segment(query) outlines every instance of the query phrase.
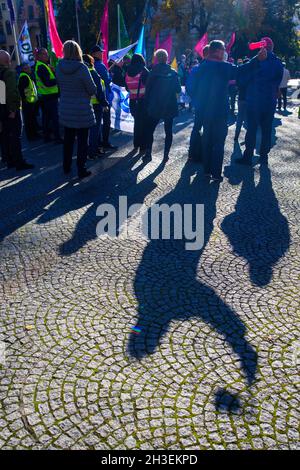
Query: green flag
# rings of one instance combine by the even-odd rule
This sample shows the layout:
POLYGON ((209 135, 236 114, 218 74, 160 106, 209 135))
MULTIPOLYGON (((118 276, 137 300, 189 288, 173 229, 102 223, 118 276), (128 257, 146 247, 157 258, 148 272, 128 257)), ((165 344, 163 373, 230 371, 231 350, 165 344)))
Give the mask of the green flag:
POLYGON ((118 41, 117 48, 120 49, 124 48, 130 45, 130 41, 127 30, 122 12, 119 3, 117 7, 118 17, 118 41))

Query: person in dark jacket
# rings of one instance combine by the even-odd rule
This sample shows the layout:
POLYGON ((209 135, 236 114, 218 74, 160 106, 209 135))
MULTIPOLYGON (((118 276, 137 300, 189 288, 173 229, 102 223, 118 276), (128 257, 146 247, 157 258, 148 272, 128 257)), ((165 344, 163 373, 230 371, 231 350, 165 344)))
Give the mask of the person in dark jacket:
POLYGON ((0 49, 0 80, 4 82, 5 86, 6 99, 6 103, 1 105, 1 122, 2 126, 1 141, 2 159, 6 164, 8 168, 16 168, 16 170, 24 170, 34 168, 34 165, 27 163, 24 158, 22 153, 21 138, 22 133, 21 106, 21 101, 17 85, 16 74, 11 65, 11 56, 5 51, 0 49))
POLYGON ((94 61, 93 57, 87 54, 83 54, 83 59, 89 70, 96 86, 97 90, 96 94, 91 97, 91 103, 93 106, 96 122, 94 126, 90 128, 89 137, 89 153, 88 151, 89 158, 93 160, 98 157, 102 156, 106 153, 99 147, 101 142, 101 124, 102 120, 103 110, 108 108, 109 104, 106 99, 104 88, 104 83, 94 67, 94 61))
POLYGON ((181 85, 179 77, 176 71, 167 64, 168 60, 168 54, 166 50, 162 49, 158 49, 155 53, 157 63, 153 68, 149 74, 146 86, 145 100, 146 104, 146 108, 148 116, 147 121, 148 135, 147 150, 143 160, 147 161, 151 160, 152 156, 153 134, 161 118, 164 122, 165 134, 164 160, 168 159, 173 137, 173 120, 178 114, 178 109, 177 94, 181 94, 181 85))
POLYGON ((253 62, 257 65, 253 69, 251 74, 241 78, 247 86, 246 98, 247 106, 247 129, 245 141, 245 150, 242 158, 236 160, 237 163, 251 165, 256 143, 256 136, 258 127, 261 127, 261 141, 259 153, 260 155, 259 163, 264 164, 268 164, 268 155, 271 148, 271 140, 273 120, 275 111, 279 88, 283 74, 283 66, 281 61, 277 58, 273 52, 274 45, 272 40, 269 37, 261 39, 266 42, 266 48, 263 48, 261 54, 264 54, 265 60, 256 62, 256 58, 251 60, 248 65, 253 62))
POLYGON ((109 104, 109 106, 107 110, 103 112, 102 140, 102 144, 104 148, 110 150, 118 148, 109 142, 110 131, 111 121, 111 106, 113 97, 113 93, 111 87, 112 79, 108 70, 106 66, 103 62, 103 54, 104 50, 102 45, 96 45, 91 49, 91 54, 95 61, 94 65, 97 72, 100 76, 103 81, 104 81, 105 87, 106 98, 109 104))
POLYGON ((54 70, 49 64, 49 60, 50 60, 48 52, 45 48, 40 48, 36 53, 35 76, 35 80, 43 116, 43 130, 45 143, 51 141, 51 131, 53 130, 56 143, 63 143, 63 142, 60 136, 58 113, 58 103, 59 91, 54 70))
POLYGON ((88 151, 88 137, 89 129, 94 126, 96 122, 91 101, 92 96, 97 93, 97 88, 87 66, 83 63, 81 47, 74 41, 66 41, 63 46, 63 50, 64 58, 57 64, 56 74, 61 93, 59 109, 60 121, 64 128, 64 153, 63 166, 65 174, 70 173, 71 169, 73 150, 75 139, 77 136, 77 165, 79 178, 83 178, 92 174, 85 167, 88 151))
POLYGON ((37 103, 38 99, 37 90, 35 84, 31 75, 31 68, 29 64, 23 63, 21 66, 21 72, 18 81, 18 87, 22 102, 22 106, 23 118, 26 136, 28 140, 35 140, 39 138, 38 131, 38 127, 36 118, 37 110, 37 103))
POLYGON ((149 72, 145 65, 145 60, 141 54, 134 54, 132 58, 131 63, 127 69, 127 72, 125 78, 126 88, 130 96, 130 111, 134 119, 134 136, 133 140, 134 148, 142 153, 146 150, 147 145, 146 134, 147 129, 146 124, 146 117, 145 98, 146 84, 149 72))

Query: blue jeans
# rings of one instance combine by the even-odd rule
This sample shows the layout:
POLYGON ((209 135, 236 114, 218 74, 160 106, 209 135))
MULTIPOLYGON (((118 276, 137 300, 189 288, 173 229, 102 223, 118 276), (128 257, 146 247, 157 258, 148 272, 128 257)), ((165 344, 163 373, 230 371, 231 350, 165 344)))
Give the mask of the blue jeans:
POLYGON ((228 132, 227 121, 227 113, 220 114, 210 118, 205 117, 203 121, 203 130, 202 141, 203 159, 204 169, 205 173, 210 174, 217 179, 221 176, 224 156, 224 148, 226 137, 228 132))
POLYGON ((247 110, 247 130, 245 140, 245 147, 244 158, 249 160, 253 157, 254 151, 256 144, 256 135, 259 126, 261 129, 261 142, 259 154, 263 159, 267 159, 268 154, 271 148, 272 127, 275 109, 275 107, 259 108, 252 106, 248 105, 247 110))
POLYGON ((93 107, 95 115, 96 120, 96 124, 92 127, 90 128, 89 137, 89 155, 94 156, 96 155, 99 146, 101 141, 101 129, 102 113, 103 109, 101 105, 96 103, 93 107))

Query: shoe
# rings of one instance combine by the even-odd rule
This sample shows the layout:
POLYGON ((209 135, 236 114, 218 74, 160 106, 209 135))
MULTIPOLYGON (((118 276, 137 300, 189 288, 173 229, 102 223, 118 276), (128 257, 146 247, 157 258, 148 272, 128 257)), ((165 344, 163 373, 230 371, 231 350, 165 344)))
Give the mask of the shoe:
POLYGON ((251 165, 251 161, 249 159, 242 157, 241 158, 237 158, 234 162, 235 163, 249 166, 251 165))
POLYGON ((48 143, 52 142, 52 141, 51 137, 44 137, 43 141, 44 139, 44 143, 48 143))
POLYGON ((28 163, 25 161, 22 162, 16 165, 16 169, 17 171, 20 170, 26 170, 33 169, 35 166, 32 164, 28 163))
POLYGON ((89 160, 96 160, 97 156, 96 154, 94 155, 88 155, 87 158, 89 160))
POLYGON ((54 144, 56 145, 60 145, 64 143, 64 140, 61 138, 57 138, 56 140, 55 138, 54 144))
POLYGON ((150 162, 152 159, 152 155, 150 153, 146 152, 146 153, 142 158, 143 162, 150 162))
POLYGON ((105 152, 103 147, 98 147, 97 152, 97 156, 100 157, 105 155, 105 152))
POLYGON ((81 179, 85 178, 91 175, 93 173, 90 171, 85 169, 83 170, 79 173, 78 174, 78 178, 81 179))
POLYGON ((118 149, 118 146, 113 145, 110 143, 106 143, 108 144, 104 144, 103 147, 105 149, 109 149, 114 150, 118 149))
POLYGON ((211 173, 206 172, 205 171, 204 176, 210 178, 211 177, 211 173))

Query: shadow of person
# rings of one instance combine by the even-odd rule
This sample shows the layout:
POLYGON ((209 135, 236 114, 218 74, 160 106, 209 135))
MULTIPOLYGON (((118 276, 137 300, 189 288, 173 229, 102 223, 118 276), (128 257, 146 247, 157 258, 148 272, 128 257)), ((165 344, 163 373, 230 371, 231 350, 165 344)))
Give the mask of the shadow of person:
POLYGON ((274 192, 269 168, 265 166, 260 166, 260 178, 258 184, 255 184, 253 168, 238 168, 231 166, 224 169, 231 184, 243 184, 235 207, 235 211, 224 218, 221 227, 231 244, 235 254, 244 258, 248 263, 251 282, 258 287, 263 287, 269 284, 273 275, 273 268, 281 257, 283 257, 289 248, 290 240, 289 226, 286 217, 281 214, 277 198, 274 192))
MULTIPOLYGON (((92 203, 88 209, 79 220, 76 226, 71 238, 65 242, 60 247, 60 255, 65 256, 73 254, 86 244, 89 241, 97 237, 96 229, 99 218, 96 214, 97 208, 102 204, 111 203, 118 214, 119 212, 119 196, 127 196, 127 201, 128 207, 134 204, 142 204, 145 198, 156 186, 154 182, 155 178, 164 169, 165 163, 163 160, 154 171, 137 183, 137 176, 147 163, 138 160, 138 156, 129 161, 126 165, 121 165, 110 170, 110 177, 104 181, 100 192, 98 183, 96 188, 91 188, 89 192, 85 191, 84 195, 79 195, 77 201, 73 201, 72 207, 78 206, 78 200, 82 206, 92 203), (120 181, 120 174, 126 173, 125 184, 120 181), (134 165, 139 162, 138 166, 134 168, 134 165)), ((118 217, 116 222, 116 236, 118 236, 120 229, 118 217)), ((56 216, 54 207, 54 213, 51 217, 56 216)))
MULTIPOLYGON (((206 179, 197 165, 187 163, 175 188, 169 193, 158 201, 159 206, 166 204, 169 208, 174 204, 179 206, 184 214, 180 222, 185 237, 178 239, 178 218, 173 217, 175 223, 171 223, 169 239, 163 239, 163 230, 160 230, 158 239, 149 239, 136 273, 134 284, 135 293, 138 304, 138 320, 129 337, 128 348, 128 357, 141 361, 145 356, 153 354, 159 346, 162 339, 168 332, 172 321, 186 321, 197 318, 225 339, 239 359, 243 373, 249 386, 254 382, 257 365, 257 354, 246 338, 246 330, 245 326, 237 314, 225 304, 212 288, 201 282, 201 258, 208 243, 213 230, 219 187, 218 183, 211 183, 206 179), (192 224, 197 234, 203 232, 203 237, 201 245, 192 250, 186 248, 186 242, 192 237, 187 237, 185 229, 187 222, 187 203, 193 206, 192 224), (195 204, 204 205, 204 223, 197 221, 195 204)), ((154 223, 149 223, 153 206, 148 210, 149 236, 154 223)), ((216 402, 220 398, 216 394, 216 402)))

